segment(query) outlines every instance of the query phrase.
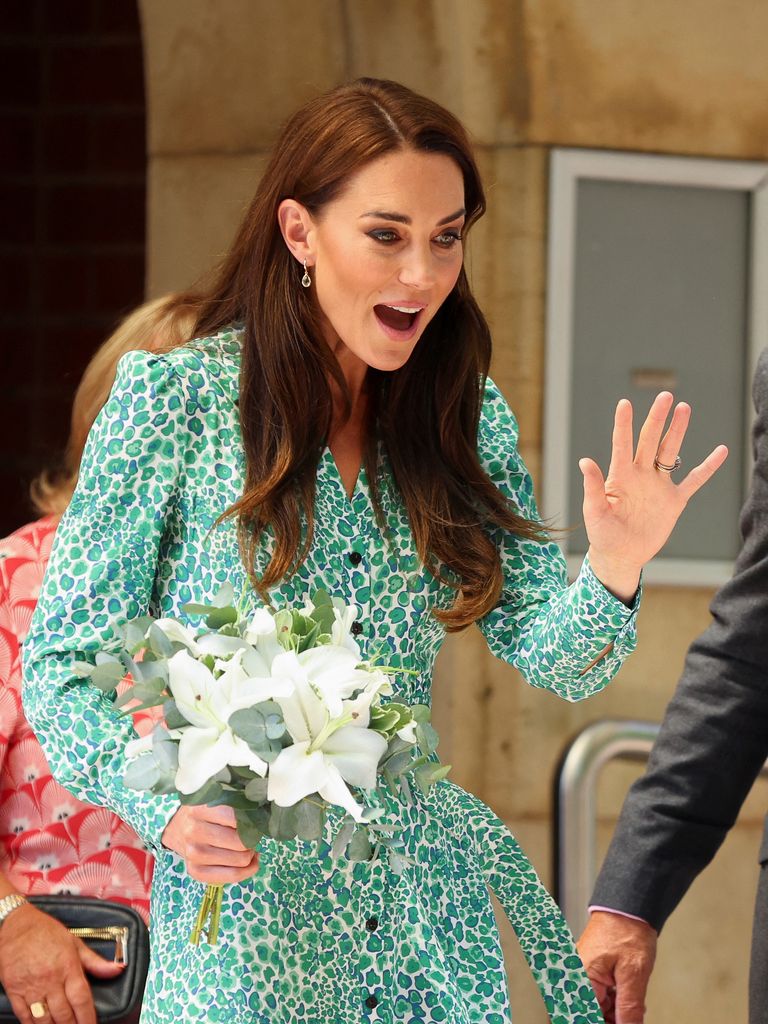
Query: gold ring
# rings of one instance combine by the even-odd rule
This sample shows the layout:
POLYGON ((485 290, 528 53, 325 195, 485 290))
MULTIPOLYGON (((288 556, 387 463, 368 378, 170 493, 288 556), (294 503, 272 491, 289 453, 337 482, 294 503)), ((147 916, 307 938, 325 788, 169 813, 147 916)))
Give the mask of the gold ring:
POLYGON ((45 1002, 41 1001, 37 1001, 30 1004, 29 1009, 33 1018, 38 1019, 44 1018, 47 1014, 47 1008, 45 1002))
POLYGON ((673 472, 680 468, 681 464, 681 460, 680 456, 677 456, 672 465, 667 465, 660 462, 658 458, 654 459, 654 466, 657 470, 669 473, 673 472))

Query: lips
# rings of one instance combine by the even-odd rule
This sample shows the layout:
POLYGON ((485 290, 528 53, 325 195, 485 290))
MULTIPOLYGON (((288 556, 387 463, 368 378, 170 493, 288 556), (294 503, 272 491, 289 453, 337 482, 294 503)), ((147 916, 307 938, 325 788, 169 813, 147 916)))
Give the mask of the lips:
POLYGON ((416 335, 424 306, 409 304, 377 304, 374 308, 374 313, 384 333, 394 340, 403 341, 408 341, 416 335))

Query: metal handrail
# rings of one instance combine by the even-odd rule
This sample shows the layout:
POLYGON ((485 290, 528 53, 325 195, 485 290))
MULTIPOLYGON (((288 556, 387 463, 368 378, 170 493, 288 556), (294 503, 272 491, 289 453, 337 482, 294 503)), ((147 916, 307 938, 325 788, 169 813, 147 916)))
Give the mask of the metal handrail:
POLYGON ((556 898, 572 930, 578 935, 586 924, 588 903, 596 876, 596 790, 599 773, 607 762, 617 758, 624 760, 646 760, 659 731, 660 724, 641 720, 607 720, 594 723, 582 730, 570 744, 562 759, 556 786, 555 886, 556 898))
MULTIPOLYGON (((619 720, 605 719, 586 727, 571 743, 564 754, 556 782, 555 844, 555 891, 558 902, 573 932, 578 935, 586 923, 588 905, 596 877, 596 833, 597 829, 596 798, 597 779, 602 768, 613 759, 645 761, 661 728, 658 723, 640 720, 619 720)), ((768 778, 768 760, 759 774, 768 778)))

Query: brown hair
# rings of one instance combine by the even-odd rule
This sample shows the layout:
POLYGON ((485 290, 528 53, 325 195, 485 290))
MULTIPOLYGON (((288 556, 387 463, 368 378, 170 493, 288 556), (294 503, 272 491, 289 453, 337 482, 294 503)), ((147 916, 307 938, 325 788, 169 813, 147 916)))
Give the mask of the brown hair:
POLYGON ((69 502, 77 483, 79 468, 88 433, 110 393, 119 359, 131 350, 166 351, 185 343, 190 337, 197 311, 188 298, 166 296, 141 305, 121 321, 116 329, 97 350, 87 365, 75 394, 71 416, 70 431, 62 465, 56 469, 45 469, 30 485, 30 496, 35 510, 42 515, 61 515, 69 502))
MULTIPOLYGON (((361 79, 308 102, 286 124, 233 245, 202 308, 195 333, 209 334, 235 321, 244 322, 245 334, 240 390, 240 408, 247 468, 244 495, 225 515, 236 515, 243 559, 255 586, 266 600, 268 589, 302 564, 312 539, 316 467, 332 423, 331 379, 347 395, 343 375, 322 334, 314 292, 299 286, 300 268, 282 238, 276 214, 281 200, 294 198, 316 216, 363 166, 388 153, 406 149, 447 155, 455 161, 463 175, 467 230, 486 210, 483 189, 466 132, 454 116, 434 102, 394 82, 361 79), (257 576, 254 556, 268 526, 276 542, 264 573, 257 576)), ((495 526, 529 538, 542 539, 541 527, 523 518, 483 472, 477 453, 477 435, 483 391, 491 353, 490 332, 462 269, 455 287, 424 332, 407 364, 393 373, 368 370, 372 410, 365 458, 370 480, 375 481, 377 441, 381 440, 405 504, 419 555, 434 574, 451 578, 458 595, 452 609, 436 613, 449 629, 461 629, 489 610, 499 598, 502 582, 499 554, 487 531, 495 526)))

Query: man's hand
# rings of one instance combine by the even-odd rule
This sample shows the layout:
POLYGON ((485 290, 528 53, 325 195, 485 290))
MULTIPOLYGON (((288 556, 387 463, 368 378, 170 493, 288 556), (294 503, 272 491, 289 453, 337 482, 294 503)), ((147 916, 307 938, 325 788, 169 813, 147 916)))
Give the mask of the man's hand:
POLYGON ((25 1024, 97 1024, 91 991, 85 971, 101 978, 111 978, 121 973, 123 965, 103 959, 80 940, 72 936, 63 925, 50 916, 27 904, 10 913, 0 927, 0 977, 16 1017, 25 1024))
POLYGON ((609 912, 593 911, 577 946, 607 1024, 641 1024, 644 1020, 646 991, 656 957, 657 933, 649 924, 609 912))

